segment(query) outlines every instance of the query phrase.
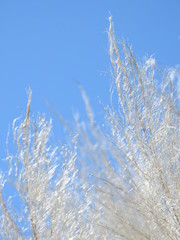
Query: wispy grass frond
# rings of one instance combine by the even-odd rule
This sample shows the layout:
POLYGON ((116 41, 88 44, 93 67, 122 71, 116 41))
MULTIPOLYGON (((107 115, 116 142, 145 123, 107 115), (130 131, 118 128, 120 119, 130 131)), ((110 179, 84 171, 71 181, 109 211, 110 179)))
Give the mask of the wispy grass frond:
POLYGON ((13 125, 15 149, 15 155, 7 151, 7 160, 9 168, 7 173, 0 172, 0 239, 54 239, 70 240, 85 239, 128 239, 175 240, 180 239, 180 152, 179 144, 180 140, 180 116, 177 102, 178 96, 175 85, 175 79, 180 75, 176 69, 165 70, 161 75, 157 70, 155 58, 150 57, 141 63, 137 61, 131 48, 122 41, 118 42, 114 34, 112 19, 110 16, 109 23, 109 34, 110 56, 112 67, 113 86, 110 95, 110 105, 105 108, 105 115, 103 127, 95 121, 96 115, 94 114, 87 96, 81 86, 81 91, 88 117, 88 123, 81 122, 76 116, 75 121, 76 126, 75 130, 64 121, 49 104, 50 108, 65 126, 70 134, 69 142, 62 146, 53 147, 50 141, 52 120, 47 121, 44 115, 39 114, 37 118, 33 117, 30 110, 32 97, 31 89, 29 93, 26 115, 24 119, 15 119, 13 125))

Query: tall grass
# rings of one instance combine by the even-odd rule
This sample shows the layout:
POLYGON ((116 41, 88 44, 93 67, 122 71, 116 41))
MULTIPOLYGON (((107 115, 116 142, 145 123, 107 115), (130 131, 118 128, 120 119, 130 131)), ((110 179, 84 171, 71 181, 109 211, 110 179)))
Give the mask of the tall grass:
POLYGON ((112 85, 110 95, 110 105, 105 108, 104 126, 102 127, 95 123, 95 118, 88 99, 82 88, 82 93, 89 120, 85 125, 79 119, 75 117, 76 127, 71 135, 70 143, 63 146, 53 148, 49 141, 51 129, 51 120, 47 121, 44 116, 31 117, 30 111, 32 92, 29 92, 26 116, 24 120, 16 119, 13 124, 14 141, 16 146, 16 155, 7 155, 7 161, 9 165, 8 173, 1 173, 0 192, 0 235, 2 239, 131 239, 147 239, 164 240, 180 238, 180 152, 179 148, 180 136, 180 122, 175 83, 175 69, 165 71, 161 74, 157 73, 155 59, 151 57, 142 63, 137 62, 132 50, 123 42, 118 43, 115 37, 112 21, 110 17, 109 34, 110 56, 112 67, 112 85))

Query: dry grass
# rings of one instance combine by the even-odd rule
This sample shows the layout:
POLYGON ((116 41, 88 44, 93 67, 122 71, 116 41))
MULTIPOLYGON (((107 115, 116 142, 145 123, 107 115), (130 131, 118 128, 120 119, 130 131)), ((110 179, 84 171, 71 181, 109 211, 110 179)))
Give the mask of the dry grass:
POLYGON ((179 161, 180 157, 179 143, 180 137, 180 124, 179 111, 176 105, 176 93, 171 71, 164 72, 160 79, 156 80, 156 61, 151 57, 142 64, 137 62, 131 49, 123 42, 117 43, 114 33, 112 21, 110 17, 109 35, 110 51, 110 57, 112 65, 113 78, 112 90, 110 96, 110 106, 105 107, 105 127, 100 127, 94 120, 94 116, 87 97, 83 89, 81 89, 89 120, 85 125, 76 119, 76 128, 73 133, 71 128, 71 142, 63 146, 54 148, 50 145, 49 138, 52 124, 51 120, 47 121, 44 116, 31 117, 30 110, 32 94, 29 90, 26 118, 22 121, 18 119, 14 120, 13 126, 14 140, 16 148, 16 154, 6 156, 9 167, 8 173, 1 173, 0 192, 0 235, 1 239, 97 239, 142 239, 167 240, 180 238, 180 183, 179 179, 180 167, 179 161))

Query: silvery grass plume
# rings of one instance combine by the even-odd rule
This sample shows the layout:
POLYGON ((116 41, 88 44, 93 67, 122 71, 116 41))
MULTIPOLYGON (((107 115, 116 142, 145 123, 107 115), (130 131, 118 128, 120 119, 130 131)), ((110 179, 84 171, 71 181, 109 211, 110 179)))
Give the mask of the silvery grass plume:
POLYGON ((76 125, 75 130, 71 132, 70 142, 62 147, 51 147, 49 140, 52 122, 46 120, 44 116, 32 117, 30 113, 31 97, 31 90, 29 95, 25 120, 16 119, 13 124, 14 141, 16 146, 15 155, 7 154, 7 161, 9 165, 8 173, 0 173, 0 239, 53 239, 70 240, 83 239, 131 239, 174 240, 180 239, 180 163, 180 152, 179 148, 180 132, 180 115, 177 102, 178 98, 175 86, 175 78, 180 75, 175 69, 167 70, 162 73, 157 73, 155 60, 152 56, 143 63, 137 62, 131 49, 123 42, 118 43, 115 37, 111 17, 110 19, 109 32, 110 56, 112 67, 112 87, 110 93, 110 106, 105 107, 105 122, 103 127, 96 122, 85 91, 81 89, 88 116, 90 122, 82 123, 76 116, 75 121, 76 125))
POLYGON ((1 174, 0 193, 0 239, 9 239, 13 240, 18 239, 36 239, 34 240, 45 239, 80 239, 82 234, 89 235, 83 232, 83 224, 85 225, 80 213, 84 211, 79 196, 80 189, 76 180, 78 175, 78 171, 76 167, 77 151, 76 137, 72 136, 72 149, 64 146, 59 149, 50 147, 48 142, 51 129, 51 121, 46 121, 45 117, 39 115, 37 120, 30 116, 31 92, 30 90, 28 100, 26 117, 22 122, 18 119, 14 120, 13 127, 14 139, 16 147, 16 152, 15 156, 8 155, 7 158, 9 165, 9 169, 7 173, 1 174))
POLYGON ((115 37, 111 17, 110 20, 109 33, 110 53, 110 57, 113 69, 113 84, 111 92, 111 103, 109 107, 106 107, 106 127, 101 127, 95 124, 93 113, 88 100, 84 92, 83 95, 89 119, 89 127, 82 125, 77 118, 77 130, 79 133, 79 145, 82 159, 87 159, 84 171, 88 174, 84 177, 89 184, 89 197, 92 203, 91 207, 91 211, 94 216, 94 226, 98 226, 101 230, 101 239, 122 239, 150 239, 159 240, 180 239, 180 150, 179 146, 180 138, 180 115, 177 105, 177 96, 174 82, 171 76, 172 71, 168 70, 158 75, 159 80, 156 79, 155 67, 156 67, 155 59, 151 57, 142 64, 137 62, 131 49, 123 42, 118 44, 115 37), (121 52, 117 47, 121 46, 121 52))

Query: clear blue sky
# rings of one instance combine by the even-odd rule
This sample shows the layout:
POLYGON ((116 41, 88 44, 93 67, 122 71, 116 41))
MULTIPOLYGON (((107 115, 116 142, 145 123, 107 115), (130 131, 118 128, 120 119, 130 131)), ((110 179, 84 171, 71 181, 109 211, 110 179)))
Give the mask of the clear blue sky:
MULTIPOLYGON (((0 1, 0 109, 1 113, 0 124, 0 157, 5 156, 5 142, 9 124, 11 126, 13 119, 24 114, 27 98, 25 89, 31 86, 33 93, 32 112, 44 112, 49 116, 53 116, 41 98, 45 97, 64 118, 70 121, 73 109, 78 109, 83 115, 83 105, 78 87, 74 81, 79 81, 84 87, 96 111, 98 109, 97 100, 98 95, 104 102, 108 102, 108 91, 110 84, 110 76, 108 72, 110 67, 110 63, 108 53, 108 39, 107 34, 109 13, 112 14, 115 27, 116 35, 124 39, 132 46, 136 55, 140 60, 145 55, 154 55, 161 66, 173 66, 180 63, 180 0, 174 0, 105 0, 90 1, 78 0, 65 1, 59 0, 48 1, 46 0, 32 0, 28 1, 20 0, 0 1)), ((59 123, 54 119, 54 128, 56 132, 61 132, 59 123)))

